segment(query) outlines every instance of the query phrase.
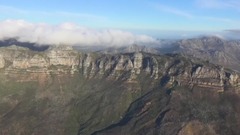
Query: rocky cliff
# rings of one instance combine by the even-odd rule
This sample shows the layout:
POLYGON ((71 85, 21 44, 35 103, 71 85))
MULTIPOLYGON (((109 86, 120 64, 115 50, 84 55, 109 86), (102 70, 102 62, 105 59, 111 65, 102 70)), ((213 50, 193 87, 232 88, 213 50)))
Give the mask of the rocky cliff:
POLYGON ((162 79, 167 82, 171 83, 175 82, 181 85, 181 84, 196 85, 206 87, 216 87, 216 89, 222 90, 228 86, 236 86, 237 89, 240 83, 240 79, 238 73, 224 69, 223 67, 204 62, 197 59, 190 59, 180 55, 171 56, 163 55, 157 55, 138 52, 139 53, 120 54, 114 55, 95 53, 84 53, 78 52, 69 47, 64 46, 52 47, 44 52, 36 52, 23 48, 15 46, 4 48, 0 48, 1 55, 0 56, 0 67, 7 73, 12 71, 16 72, 20 71, 31 72, 42 72, 48 74, 52 72, 53 73, 65 72, 71 74, 80 73, 87 78, 105 78, 119 80, 117 79, 125 80, 134 82, 138 76, 143 74, 155 79, 155 80, 162 79))

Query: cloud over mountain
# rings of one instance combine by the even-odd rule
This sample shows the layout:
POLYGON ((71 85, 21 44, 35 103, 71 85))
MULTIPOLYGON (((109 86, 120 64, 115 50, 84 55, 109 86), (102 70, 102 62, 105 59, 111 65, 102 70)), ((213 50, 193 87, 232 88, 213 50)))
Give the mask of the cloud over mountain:
POLYGON ((32 23, 22 20, 7 20, 0 22, 0 29, 1 27, 0 35, 0 39, 13 38, 18 38, 19 41, 30 42, 41 44, 56 44, 54 45, 62 44, 91 46, 100 45, 116 46, 136 44, 158 44, 157 40, 149 36, 145 35, 138 35, 125 31, 117 30, 113 29, 99 30, 92 29, 85 27, 80 26, 76 24, 70 23, 64 23, 56 25, 51 25, 43 23, 32 23))

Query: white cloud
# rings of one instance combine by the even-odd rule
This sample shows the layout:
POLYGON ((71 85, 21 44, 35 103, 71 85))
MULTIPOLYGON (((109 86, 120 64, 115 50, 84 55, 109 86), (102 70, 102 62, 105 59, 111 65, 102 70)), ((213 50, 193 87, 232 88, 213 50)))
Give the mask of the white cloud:
POLYGON ((157 44, 158 42, 157 40, 151 37, 144 35, 136 35, 126 31, 116 30, 111 29, 101 30, 96 30, 80 26, 76 24, 70 23, 65 23, 57 25, 51 25, 43 23, 30 23, 23 20, 6 20, 1 22, 0 23, 0 29, 1 27, 0 35, 0 39, 13 38, 18 37, 20 41, 24 41, 33 42, 41 44, 52 44, 59 45, 57 44, 80 45, 86 45, 90 46, 101 45, 116 46, 136 44, 157 44))

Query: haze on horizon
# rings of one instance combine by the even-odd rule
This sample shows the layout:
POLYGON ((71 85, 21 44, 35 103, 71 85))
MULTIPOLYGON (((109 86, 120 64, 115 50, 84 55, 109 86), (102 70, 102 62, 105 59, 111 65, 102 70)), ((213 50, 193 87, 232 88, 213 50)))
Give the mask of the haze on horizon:
POLYGON ((240 1, 236 0, 231 0, 227 1, 221 0, 194 0, 190 1, 186 0, 177 1, 173 0, 166 1, 162 0, 130 0, 132 1, 123 0, 119 1, 115 0, 101 0, 103 1, 91 0, 87 1, 81 0, 71 0, 67 1, 59 0, 35 0, 37 1, 28 0, 20 1, 16 0, 0 1, 0 39, 11 38, 17 37, 22 41, 36 42, 43 44, 57 44, 61 43, 68 44, 91 45, 109 45, 113 46, 128 45, 135 43, 140 44, 158 44, 157 38, 171 39, 180 38, 189 38, 201 35, 212 35, 227 38, 239 38, 240 34, 239 30, 240 16, 240 1))

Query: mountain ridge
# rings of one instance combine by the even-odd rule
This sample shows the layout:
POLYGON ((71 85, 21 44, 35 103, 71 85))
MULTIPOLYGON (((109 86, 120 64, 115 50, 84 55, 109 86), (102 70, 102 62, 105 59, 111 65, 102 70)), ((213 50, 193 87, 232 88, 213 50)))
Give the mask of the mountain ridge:
MULTIPOLYGON (((187 74, 189 79, 193 75, 206 76, 205 73, 207 73, 216 77, 228 79, 233 83, 235 83, 233 77, 235 75, 227 75, 227 71, 224 71, 223 67, 213 66, 205 69, 203 64, 193 64, 196 62, 203 63, 203 61, 199 60, 192 60, 180 55, 172 55, 167 56, 161 55, 156 55, 145 53, 140 52, 136 53, 131 53, 115 55, 103 55, 99 53, 83 53, 75 51, 71 47, 67 46, 59 46, 57 47, 53 47, 45 52, 33 53, 29 50, 17 50, 6 48, 0 49, 1 52, 0 67, 5 68, 6 71, 15 70, 24 70, 27 72, 34 72, 37 68, 39 72, 40 71, 48 73, 54 70, 53 66, 63 66, 63 73, 65 68, 68 73, 74 74, 74 72, 82 72, 82 74, 88 78, 97 77, 106 77, 113 78, 117 79, 122 76, 126 77, 126 75, 119 73, 124 72, 128 72, 129 74, 128 79, 130 80, 135 78, 142 72, 150 75, 150 77, 157 79, 165 72, 165 74, 178 74, 184 76, 184 74, 187 74), (178 68, 183 68, 182 73, 180 72, 178 68), (185 68, 190 71, 184 73, 185 68), (211 68, 217 70, 215 71, 211 71, 211 68), (12 57, 12 53, 16 55, 12 57), (163 62, 163 65, 158 63, 163 62), (19 53, 17 55, 16 51, 19 53)), ((223 79, 218 81, 223 84, 223 79)), ((212 64, 204 63, 210 66, 212 64)))
POLYGON ((119 135, 125 134, 138 135, 159 135, 163 134, 168 135, 179 135, 204 134, 218 134, 222 135, 229 134, 239 134, 238 125, 240 122, 238 119, 240 113, 239 108, 238 101, 240 101, 240 74, 235 71, 227 69, 219 65, 213 64, 207 61, 181 54, 154 54, 142 52, 123 53, 115 54, 105 54, 97 52, 80 52, 69 46, 53 46, 44 51, 35 51, 28 49, 15 46, 0 47, 0 134, 36 135, 47 134, 53 134, 63 135, 67 134, 84 135, 112 135, 110 134, 119 135))

